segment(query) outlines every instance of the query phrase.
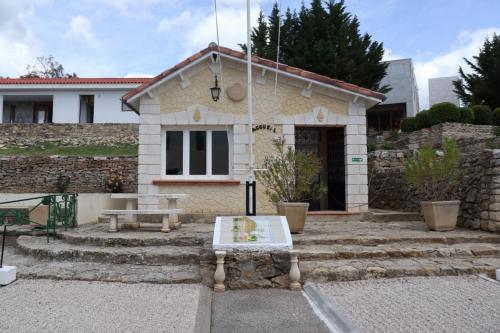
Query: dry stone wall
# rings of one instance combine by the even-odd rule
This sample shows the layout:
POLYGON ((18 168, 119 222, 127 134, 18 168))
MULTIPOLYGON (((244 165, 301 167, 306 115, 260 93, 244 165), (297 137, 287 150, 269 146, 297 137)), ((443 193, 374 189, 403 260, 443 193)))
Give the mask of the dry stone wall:
POLYGON ((112 170, 117 170, 125 176, 123 192, 137 192, 137 157, 87 157, 53 156, 36 157, 20 156, 0 156, 0 192, 7 193, 49 193, 57 191, 56 183, 60 176, 69 177, 70 181, 67 191, 81 193, 108 192, 104 184, 112 170))
POLYGON ((73 146, 94 145, 138 144, 138 124, 0 124, 0 146, 19 145, 31 146, 41 142, 48 142, 63 145, 73 146))
MULTIPOLYGON (((462 174, 459 197, 461 202, 458 225, 473 229, 480 229, 495 232, 500 232, 500 150, 494 150, 484 149, 472 153, 462 154, 459 165, 462 174)), ((402 150, 398 151, 376 151, 369 154, 369 190, 370 208, 390 209, 404 211, 420 211, 420 198, 412 187, 406 182, 404 172, 404 159, 413 153, 409 150, 402 150)))

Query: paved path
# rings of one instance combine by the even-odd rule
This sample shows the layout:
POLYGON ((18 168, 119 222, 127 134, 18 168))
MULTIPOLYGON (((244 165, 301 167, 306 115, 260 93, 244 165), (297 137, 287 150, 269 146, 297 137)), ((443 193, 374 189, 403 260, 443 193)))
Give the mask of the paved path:
POLYGON ((468 333, 479 332, 483 333, 494 332, 500 332, 500 283, 490 282, 475 276, 465 277, 422 277, 373 280, 319 284, 319 289, 332 300, 341 311, 364 333, 379 332, 389 333, 394 332, 441 332, 468 333))
POLYGON ((196 285, 179 285, 130 284, 95 282, 38 280, 19 280, 8 286, 0 288, 0 312, 2 316, 0 323, 0 332, 107 332, 193 332, 196 322, 199 298, 203 287, 196 285))
POLYGON ((214 294, 212 301, 212 333, 243 333, 276 332, 299 333, 325 333, 330 332, 326 326, 315 314, 308 301, 301 292, 293 292, 285 290, 266 289, 250 290, 230 291, 214 294))

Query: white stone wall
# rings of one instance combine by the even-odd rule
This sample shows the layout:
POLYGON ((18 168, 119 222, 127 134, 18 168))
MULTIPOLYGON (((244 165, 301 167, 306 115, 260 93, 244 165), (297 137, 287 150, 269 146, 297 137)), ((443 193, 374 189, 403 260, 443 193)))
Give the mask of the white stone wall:
POLYGON ((349 109, 348 124, 346 125, 345 136, 346 190, 346 207, 349 212, 362 212, 368 210, 368 183, 367 152, 366 119, 366 110, 364 105, 355 103, 349 103, 349 109))
POLYGON ((456 106, 460 106, 460 102, 457 96, 453 91, 454 87, 452 82, 455 80, 459 80, 457 76, 453 76, 449 77, 432 78, 428 80, 429 92, 429 108, 435 104, 445 102, 449 102, 455 104, 456 106))

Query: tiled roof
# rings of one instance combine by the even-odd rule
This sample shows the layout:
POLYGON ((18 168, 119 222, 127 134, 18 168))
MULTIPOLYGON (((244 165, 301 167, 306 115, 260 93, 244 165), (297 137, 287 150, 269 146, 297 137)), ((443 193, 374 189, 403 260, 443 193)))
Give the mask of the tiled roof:
POLYGON ((47 84, 56 85, 65 84, 69 85, 74 84, 144 84, 150 81, 152 78, 0 78, 0 85, 27 85, 31 84, 36 85, 42 85, 47 84))
MULTIPOLYGON (((280 63, 278 67, 279 70, 305 78, 337 87, 355 93, 382 100, 382 101, 386 99, 384 94, 365 88, 339 80, 307 71, 280 63)), ((127 93, 123 98, 126 101, 135 95, 146 89, 155 83, 186 66, 207 54, 213 51, 218 51, 217 46, 209 46, 174 66, 161 73, 147 82, 127 93)), ((246 54, 243 52, 220 46, 220 50, 221 54, 241 59, 246 59, 246 54)), ((252 62, 264 66, 275 69, 276 67, 276 62, 255 56, 252 56, 252 62)))

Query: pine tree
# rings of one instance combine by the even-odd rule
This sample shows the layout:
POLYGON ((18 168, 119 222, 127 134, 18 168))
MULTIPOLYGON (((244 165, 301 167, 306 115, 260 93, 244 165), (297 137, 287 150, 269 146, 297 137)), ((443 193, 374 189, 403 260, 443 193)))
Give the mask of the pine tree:
MULTIPOLYGON (((383 92, 391 90, 388 86, 380 87, 380 82, 385 75, 387 66, 382 60, 384 51, 383 44, 372 40, 369 34, 360 35, 358 19, 347 12, 343 0, 338 1, 331 0, 325 3, 320 0, 312 0, 309 7, 302 5, 298 13, 292 12, 289 7, 281 21, 280 62, 317 73, 383 92)), ((267 35, 266 44, 262 45, 262 31, 264 24, 259 22, 259 27, 252 32, 252 43, 255 54, 276 61, 278 26, 280 12, 276 3, 267 19, 267 35)))
POLYGON ((494 34, 492 40, 486 39, 478 55, 473 57, 473 61, 463 58, 467 65, 472 68, 473 73, 469 74, 465 74, 461 66, 459 70, 460 79, 453 82, 455 88, 454 91, 463 103, 467 105, 473 105, 480 104, 489 105, 492 109, 500 107, 500 36, 494 34))

